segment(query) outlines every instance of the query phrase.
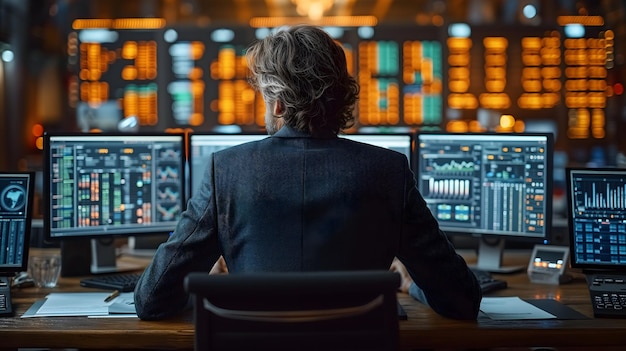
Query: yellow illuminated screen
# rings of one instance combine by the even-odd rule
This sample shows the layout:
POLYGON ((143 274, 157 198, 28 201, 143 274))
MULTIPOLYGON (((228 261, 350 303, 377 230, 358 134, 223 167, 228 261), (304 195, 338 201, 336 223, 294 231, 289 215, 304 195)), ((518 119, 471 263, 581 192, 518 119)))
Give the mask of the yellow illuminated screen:
POLYGON ((358 117, 359 121, 362 125, 400 125, 417 126, 425 124, 438 125, 442 119, 442 51, 440 43, 433 41, 408 40, 401 43, 389 40, 364 41, 359 44, 358 77, 361 88, 358 117))

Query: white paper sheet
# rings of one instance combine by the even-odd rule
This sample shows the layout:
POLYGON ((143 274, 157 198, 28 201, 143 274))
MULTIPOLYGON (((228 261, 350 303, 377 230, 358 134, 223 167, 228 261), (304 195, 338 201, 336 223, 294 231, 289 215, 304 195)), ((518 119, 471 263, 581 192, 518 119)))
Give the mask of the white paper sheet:
POLYGON ((46 296, 46 298, 37 309, 29 309, 21 318, 40 317, 79 316, 116 316, 121 317, 128 314, 136 316, 133 293, 122 293, 111 301, 105 302, 105 300, 111 293, 89 292, 83 293, 52 293, 46 296))
POLYGON ((483 297, 480 307, 481 311, 492 319, 497 320, 511 320, 534 319, 555 319, 555 316, 517 297, 483 297))

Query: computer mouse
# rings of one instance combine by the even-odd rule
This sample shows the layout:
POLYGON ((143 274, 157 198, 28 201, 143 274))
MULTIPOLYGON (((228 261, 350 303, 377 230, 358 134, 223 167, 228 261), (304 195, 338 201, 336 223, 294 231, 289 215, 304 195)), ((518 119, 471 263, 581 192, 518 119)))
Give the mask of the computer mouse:
POLYGON ((14 287, 21 288, 31 287, 35 285, 34 282, 33 278, 29 276, 27 272, 20 272, 18 275, 13 278, 12 286, 14 287))

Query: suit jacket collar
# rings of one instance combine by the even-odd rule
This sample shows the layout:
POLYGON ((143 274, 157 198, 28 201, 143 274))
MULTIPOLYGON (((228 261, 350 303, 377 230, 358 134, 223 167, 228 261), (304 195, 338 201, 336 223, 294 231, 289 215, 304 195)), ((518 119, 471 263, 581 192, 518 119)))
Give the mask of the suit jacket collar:
POLYGON ((329 132, 317 135, 313 135, 308 132, 299 131, 285 124, 281 129, 274 134, 273 137, 286 138, 306 138, 327 139, 331 139, 339 137, 335 133, 329 132))

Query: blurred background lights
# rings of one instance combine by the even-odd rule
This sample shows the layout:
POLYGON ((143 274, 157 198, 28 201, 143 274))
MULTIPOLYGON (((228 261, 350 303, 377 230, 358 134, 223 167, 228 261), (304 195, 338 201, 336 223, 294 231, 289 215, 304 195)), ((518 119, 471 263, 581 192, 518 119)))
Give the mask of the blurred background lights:
POLYGON ((78 35, 81 42, 96 43, 113 43, 117 41, 119 37, 119 33, 115 31, 106 29, 85 29, 80 31, 78 35))
POLYGON ((7 50, 9 49, 2 51, 1 56, 2 61, 7 62, 12 62, 14 59, 14 54, 12 50, 7 50))
POLYGON ((469 25, 465 23, 454 23, 456 24, 451 24, 448 28, 448 32, 449 36, 454 37, 459 37, 466 38, 470 37, 471 33, 471 29, 469 25))
POLYGON ((211 39, 215 42, 230 42, 234 39, 235 35, 234 31, 230 29, 217 29, 211 33, 211 39))
POLYGON ((328 26, 330 27, 325 27, 324 29, 332 38, 336 39, 340 38, 344 35, 344 31, 342 27, 328 26))
POLYGON ((255 30, 255 37, 259 40, 264 38, 271 33, 271 30, 268 28, 259 28, 255 30))
POLYGON ((371 39, 374 35, 374 28, 369 26, 361 26, 363 27, 359 27, 357 31, 359 37, 363 39, 371 39))
POLYGON ((513 128, 513 127, 515 124, 515 118, 511 115, 507 114, 500 116, 500 126, 503 128, 508 129, 513 128))
POLYGON ((564 27, 564 32, 566 37, 571 38, 580 38, 584 37, 585 33, 585 28, 583 25, 579 24, 569 24, 564 27))
POLYGON ((537 14, 537 10, 535 6, 531 4, 528 4, 524 6, 522 12, 525 18, 531 19, 534 18, 537 14))
POLYGON ((169 30, 166 30, 163 36, 164 36, 164 40, 169 43, 171 43, 175 42, 178 38, 178 33, 176 30, 172 29, 167 29, 169 30))

